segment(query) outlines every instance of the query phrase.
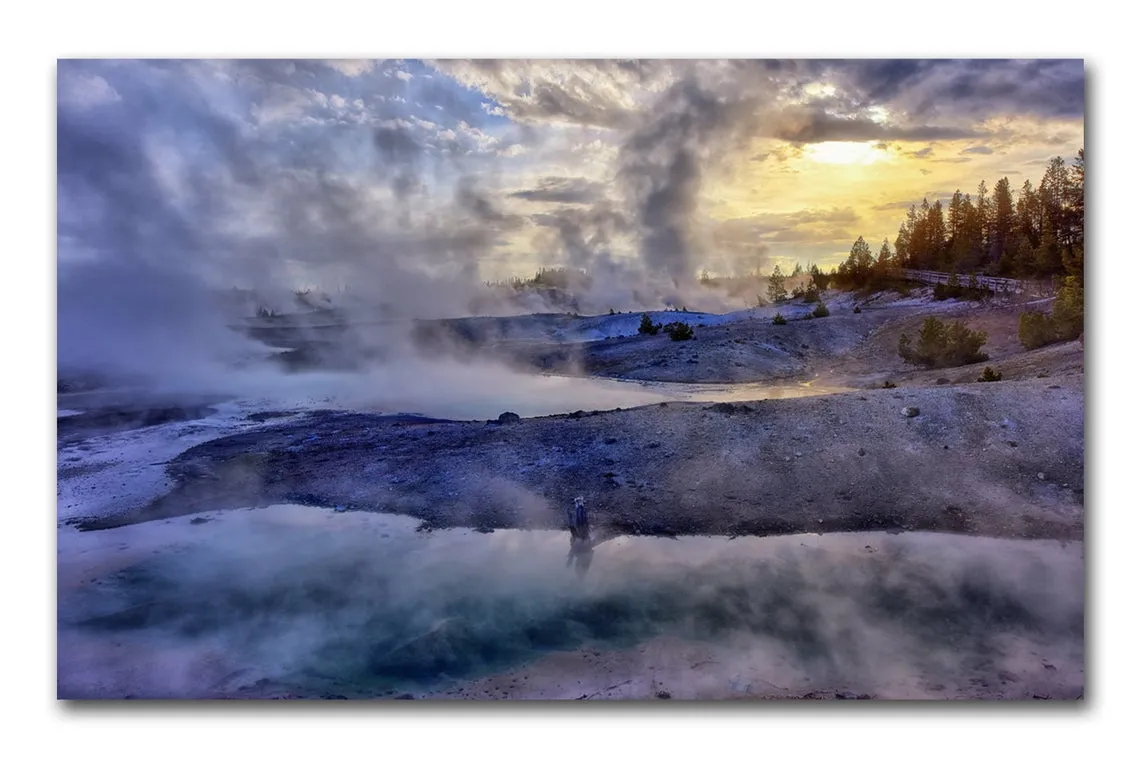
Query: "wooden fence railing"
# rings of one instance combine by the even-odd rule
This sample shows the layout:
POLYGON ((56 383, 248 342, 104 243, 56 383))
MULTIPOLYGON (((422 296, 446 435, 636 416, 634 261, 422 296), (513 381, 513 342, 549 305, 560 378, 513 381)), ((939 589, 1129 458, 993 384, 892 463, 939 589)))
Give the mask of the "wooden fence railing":
MULTIPOLYGON (((1053 284, 1047 281, 1023 280, 965 273, 957 275, 959 285, 966 287, 973 283, 976 287, 985 289, 998 294, 1016 294, 1028 296, 1047 296, 1053 293, 1053 284)), ((905 279, 931 284, 948 284, 953 274, 944 272, 903 269, 902 272, 905 279)))

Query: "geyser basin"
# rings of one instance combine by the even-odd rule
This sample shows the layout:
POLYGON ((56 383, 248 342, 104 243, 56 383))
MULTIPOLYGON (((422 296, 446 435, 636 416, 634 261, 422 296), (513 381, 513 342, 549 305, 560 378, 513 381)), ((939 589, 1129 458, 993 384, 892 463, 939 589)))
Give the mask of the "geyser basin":
POLYGON ((802 695, 828 691, 885 698, 1075 698, 1083 692, 1083 544, 1006 540, 951 535, 862 533, 736 539, 621 537, 599 545, 584 576, 567 566, 568 534, 549 531, 415 531, 417 522, 406 517, 277 505, 268 509, 213 513, 84 534, 62 529, 59 538, 59 697, 64 698, 168 698, 220 696, 375 697, 452 695, 510 697, 631 697, 716 698, 802 695))

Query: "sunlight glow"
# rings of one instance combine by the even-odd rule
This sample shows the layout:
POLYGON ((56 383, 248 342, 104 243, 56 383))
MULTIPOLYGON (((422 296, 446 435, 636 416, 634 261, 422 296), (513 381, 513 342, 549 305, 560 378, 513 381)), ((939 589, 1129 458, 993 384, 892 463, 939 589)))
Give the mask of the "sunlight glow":
POLYGON ((884 124, 888 122, 890 117, 890 112, 885 107, 879 106, 871 106, 867 111, 869 118, 876 123, 884 124))
POLYGON ((886 152, 876 147, 876 142, 841 142, 833 141, 810 145, 805 152, 805 157, 817 163, 850 165, 857 164, 870 164, 888 157, 886 152))
POLYGON ((804 95, 815 98, 824 97, 830 97, 834 95, 836 91, 836 87, 830 84, 814 82, 816 83, 810 83, 803 88, 804 95))

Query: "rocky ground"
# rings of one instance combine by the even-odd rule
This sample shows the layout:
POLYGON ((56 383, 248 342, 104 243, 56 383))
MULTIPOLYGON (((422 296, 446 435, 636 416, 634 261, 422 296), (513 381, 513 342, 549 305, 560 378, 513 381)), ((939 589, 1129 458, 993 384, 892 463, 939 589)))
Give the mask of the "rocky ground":
POLYGON ((586 497, 597 522, 625 532, 657 534, 758 534, 888 528, 941 530, 1011 537, 1082 537, 1084 406, 1080 375, 1060 379, 872 390, 820 397, 733 404, 672 403, 642 408, 491 422, 442 422, 350 413, 321 413, 200 444, 175 458, 168 466, 177 488, 139 512, 80 523, 92 529, 231 506, 297 501, 409 514, 432 526, 559 528, 564 521, 564 506, 576 496, 586 497))

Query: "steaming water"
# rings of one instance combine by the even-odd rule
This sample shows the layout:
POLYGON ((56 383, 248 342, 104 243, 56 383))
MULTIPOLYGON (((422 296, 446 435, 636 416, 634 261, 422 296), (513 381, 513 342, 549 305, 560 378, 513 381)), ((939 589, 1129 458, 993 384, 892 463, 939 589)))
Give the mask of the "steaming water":
MULTIPOLYGON (((662 639, 718 650, 721 665, 712 694, 740 695, 742 669, 754 684, 848 689, 886 697, 958 695, 991 689, 1016 693, 1042 674, 1061 680, 1074 697, 1083 685, 1083 545, 945 535, 863 533, 750 538, 620 538, 601 544, 583 576, 567 565, 568 537, 560 532, 508 530, 485 534, 460 529, 421 533, 407 517, 275 505, 270 509, 232 511, 82 534, 62 530, 59 539, 59 691, 61 697, 170 697, 262 694, 373 696, 439 691, 506 670, 530 668, 539 680, 544 659, 563 652, 622 653, 662 639)), ((701 672, 684 667, 678 680, 701 672)))
MULTIPOLYGON (((633 407, 667 401, 698 402, 733 402, 823 395, 851 391, 846 387, 818 385, 811 382, 779 384, 751 383, 691 383, 636 381, 586 377, 509 373, 496 369, 453 369, 439 371, 440 376, 385 378, 330 374, 277 378, 269 389, 252 387, 239 398, 242 406, 251 410, 292 409, 327 407, 389 413, 406 413, 463 420, 492 418, 507 410, 528 417, 592 410, 633 407)), ((61 417, 104 406, 125 405, 214 404, 222 397, 197 394, 158 393, 135 389, 56 395, 61 417)))

